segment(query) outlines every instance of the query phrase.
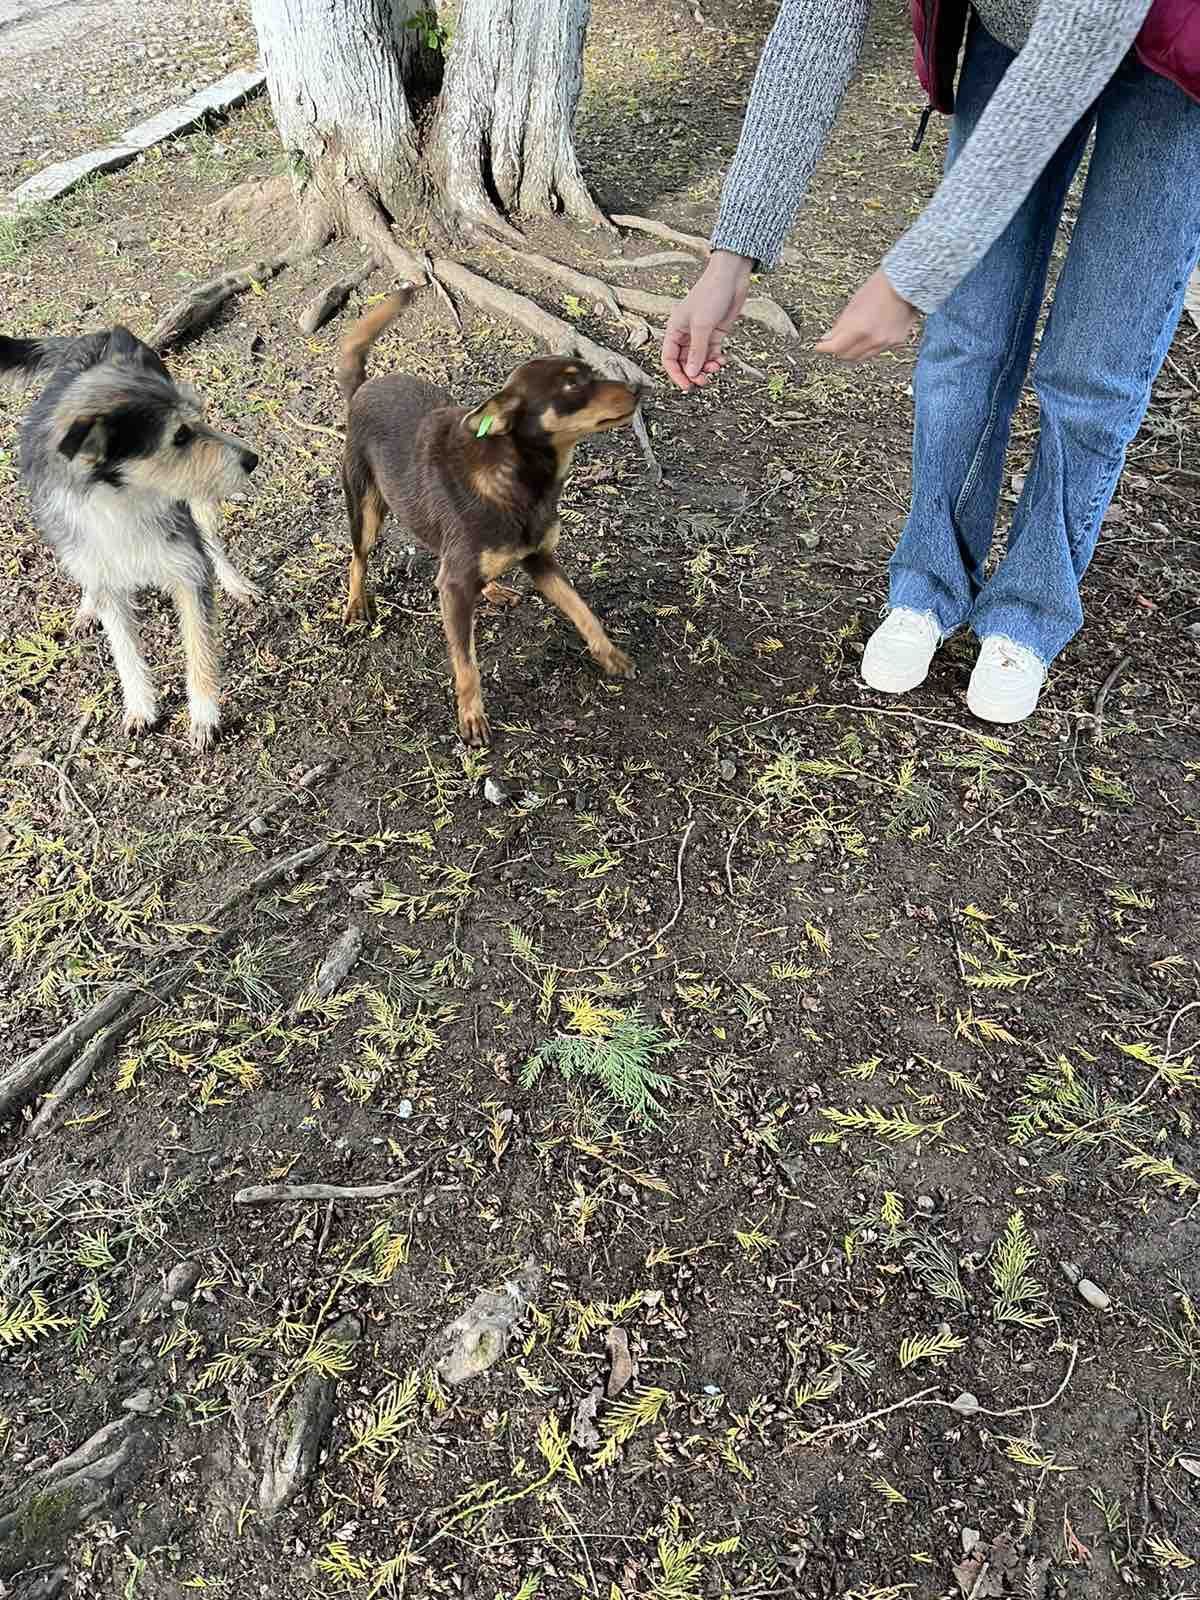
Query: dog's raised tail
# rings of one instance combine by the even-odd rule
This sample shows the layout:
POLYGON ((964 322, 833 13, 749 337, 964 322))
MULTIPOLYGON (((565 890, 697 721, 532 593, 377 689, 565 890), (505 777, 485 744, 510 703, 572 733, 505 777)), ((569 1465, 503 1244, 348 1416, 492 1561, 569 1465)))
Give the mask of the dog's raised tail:
POLYGON ((19 387, 30 381, 40 372, 56 364, 69 340, 53 337, 38 339, 12 338, 0 334, 0 380, 10 387, 19 387))
POLYGON ((375 339, 402 314, 411 301, 414 291, 412 285, 406 285, 381 300, 351 325, 341 339, 336 371, 338 384, 344 403, 348 406, 353 396, 365 380, 367 354, 375 339))

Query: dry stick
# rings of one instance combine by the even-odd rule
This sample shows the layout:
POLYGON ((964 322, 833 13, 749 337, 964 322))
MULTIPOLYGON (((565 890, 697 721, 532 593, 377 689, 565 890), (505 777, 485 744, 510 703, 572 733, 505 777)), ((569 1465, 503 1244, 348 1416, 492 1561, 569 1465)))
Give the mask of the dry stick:
POLYGON ((439 299, 445 307, 458 332, 463 334, 463 323, 461 315, 455 302, 437 276, 429 252, 425 251, 422 255, 422 259, 427 278, 439 299))
POLYGON ((308 302, 299 319, 299 330, 306 335, 313 335, 344 307, 352 292, 370 278, 381 267, 382 261, 372 253, 361 267, 333 281, 320 291, 308 302))
POLYGON ((237 1192, 234 1197, 235 1206, 250 1207, 279 1203, 307 1201, 370 1200, 388 1198, 401 1192, 434 1164, 432 1158, 408 1173, 401 1179, 373 1185, 348 1186, 322 1183, 292 1185, 286 1184, 247 1187, 237 1192))
POLYGON ((1130 664, 1132 658, 1126 654, 1114 667, 1104 682, 1096 698, 1092 714, 1093 718, 1092 741, 1098 742, 1102 733, 1104 708, 1110 692, 1122 674, 1130 664))
POLYGON ((1171 1053, 1171 1043, 1175 1027, 1182 1017, 1192 1011, 1200 1008, 1200 999, 1184 1005, 1174 1015, 1168 1029, 1164 1049, 1164 1059, 1169 1061, 1171 1053))
POLYGON ((300 245, 274 256, 216 276, 197 285, 162 316, 146 341, 159 352, 166 351, 206 326, 229 299, 255 285, 268 281, 283 271, 317 254, 332 236, 332 228, 323 223, 309 233, 300 245))
POLYGON ((671 917, 652 937, 646 944, 607 963, 575 969, 560 969, 560 976, 571 976, 595 972, 607 972, 653 949, 662 937, 673 928, 681 913, 684 902, 684 893, 682 873, 684 856, 689 838, 696 824, 694 817, 688 824, 681 838, 677 856, 676 872, 677 894, 677 905, 671 917))
POLYGON ((808 1445, 818 1438, 851 1431, 899 1411, 919 1407, 931 1407, 949 1409, 964 1417, 984 1416, 996 1419, 1004 1419, 1021 1416, 1028 1412, 1044 1409, 1054 1404, 1060 1397, 1070 1382, 1078 1356, 1078 1343, 1071 1345, 1066 1373, 1055 1391, 1045 1400, 1017 1407, 1000 1410, 978 1407, 964 1412, 952 1402, 927 1398, 936 1393, 937 1386, 932 1386, 913 1396, 855 1419, 825 1425, 804 1436, 797 1444, 808 1445))
POLYGON ((1005 742, 996 740, 996 736, 978 733, 961 725, 945 720, 927 717, 921 714, 887 707, 857 706, 847 702, 833 703, 808 702, 772 713, 742 725, 741 731, 746 731, 782 717, 816 711, 846 712, 866 716, 877 716, 914 721, 925 725, 955 732, 982 743, 1005 742))
MULTIPOLYGON (((99 1068, 107 1065, 118 1045, 142 1020, 174 994, 182 985, 184 974, 180 974, 177 980, 134 1003, 125 1013, 105 1030, 93 1037, 75 1062, 46 1095, 28 1130, 30 1140, 37 1140, 56 1130, 63 1120, 67 1100, 89 1082, 99 1068)), ((193 964, 189 963, 184 972, 190 972, 193 964)))
MULTIPOLYGON (((5 1116, 32 1094, 85 1044, 104 1029, 120 1025, 127 1011, 135 1009, 140 998, 148 996, 148 985, 122 985, 0 1077, 0 1117, 5 1116)), ((295 852, 272 864, 223 899, 210 913, 210 921, 215 922, 246 899, 263 892, 288 873, 311 864, 330 849, 328 842, 295 852)), ((68 1081, 64 1077, 57 1089, 63 1091, 68 1081)), ((154 994, 154 1004, 161 1003, 159 995, 154 994)), ((222 936, 220 930, 214 930, 217 940, 222 936)), ((122 1037, 127 1027, 116 1035, 122 1037)))

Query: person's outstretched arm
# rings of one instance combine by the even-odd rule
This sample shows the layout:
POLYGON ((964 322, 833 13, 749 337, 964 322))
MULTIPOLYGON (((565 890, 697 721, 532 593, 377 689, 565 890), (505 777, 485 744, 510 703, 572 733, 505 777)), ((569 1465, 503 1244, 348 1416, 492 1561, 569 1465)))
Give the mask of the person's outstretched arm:
POLYGON ((725 179, 717 223, 712 236, 713 255, 696 285, 670 316, 661 359, 668 374, 682 390, 705 382, 720 368, 722 343, 744 305, 751 270, 775 266, 821 156, 859 58, 871 0, 784 0, 760 59, 735 158, 725 179))
POLYGON ((1065 138, 1109 82, 1132 45, 1150 8, 1151 0, 1042 0, 1026 43, 1005 74, 969 137, 921 215, 886 256, 881 268, 855 296, 817 350, 853 360, 871 356, 895 341, 888 335, 899 305, 935 311, 1000 236, 1065 138))

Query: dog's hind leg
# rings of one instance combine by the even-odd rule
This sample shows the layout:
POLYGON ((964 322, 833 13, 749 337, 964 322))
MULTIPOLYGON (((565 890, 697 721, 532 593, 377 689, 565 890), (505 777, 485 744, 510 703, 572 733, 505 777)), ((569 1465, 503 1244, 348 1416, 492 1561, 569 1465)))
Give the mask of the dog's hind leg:
POLYGON ((374 599, 366 580, 368 561, 387 513, 386 502, 363 464, 347 462, 343 468, 343 485, 346 501, 353 552, 351 561, 348 596, 343 616, 344 623, 348 625, 358 621, 374 622, 376 614, 374 599))
POLYGON ((452 576, 443 567, 439 572, 437 582, 441 612, 454 679, 460 735, 467 746, 487 745, 490 741, 490 728, 484 709, 474 643, 474 614, 479 591, 477 587, 452 576))
POLYGON ((180 623, 185 655, 190 726, 190 742, 195 750, 204 750, 210 745, 218 730, 220 721, 219 696, 219 661, 215 628, 215 603, 211 578, 196 584, 181 582, 173 588, 172 596, 180 623))
POLYGON ((151 674, 142 654, 130 595, 124 594, 108 594, 95 597, 95 608, 104 629, 121 685, 124 703, 124 729, 127 734, 134 734, 154 724, 158 718, 157 700, 151 674))

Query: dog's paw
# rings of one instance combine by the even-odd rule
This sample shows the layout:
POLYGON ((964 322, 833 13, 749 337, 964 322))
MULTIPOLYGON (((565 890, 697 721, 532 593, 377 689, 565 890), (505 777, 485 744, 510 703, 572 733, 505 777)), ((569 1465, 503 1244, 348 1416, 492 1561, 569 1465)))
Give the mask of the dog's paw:
POLYGON ((226 593, 239 605, 248 607, 264 600, 265 592, 263 588, 250 580, 238 575, 236 582, 232 580, 224 585, 226 593))
POLYGON ((343 622, 347 627, 358 623, 373 624, 377 619, 377 612, 373 594, 365 589, 349 598, 343 612, 343 622))
POLYGON ((152 729, 158 720, 158 712, 154 703, 137 707, 126 707, 122 725, 125 735, 132 738, 152 729))
POLYGON ((217 737, 220 725, 220 708, 216 698, 208 695, 196 695, 189 705, 189 743, 194 751, 201 752, 211 748, 217 737))
POLYGON ((490 725, 484 711, 482 701, 478 699, 471 702, 460 703, 458 709, 458 724, 460 735, 465 745, 476 748, 488 745, 491 741, 490 725))
POLYGON ((498 608, 510 608, 521 604, 521 595, 518 591, 495 581, 486 583, 482 591, 482 598, 490 604, 498 608))
POLYGON ((83 637, 92 633, 97 625, 98 619, 95 609, 85 601, 79 606, 71 625, 71 634, 76 637, 83 637))
POLYGON ((596 653, 596 660, 606 675, 613 678, 632 679, 638 674, 634 660, 614 645, 609 644, 607 649, 596 653))
POLYGON ((189 743, 194 752, 201 753, 212 748, 218 736, 220 725, 218 720, 206 721, 191 720, 189 727, 189 743))

